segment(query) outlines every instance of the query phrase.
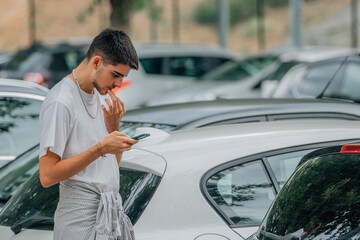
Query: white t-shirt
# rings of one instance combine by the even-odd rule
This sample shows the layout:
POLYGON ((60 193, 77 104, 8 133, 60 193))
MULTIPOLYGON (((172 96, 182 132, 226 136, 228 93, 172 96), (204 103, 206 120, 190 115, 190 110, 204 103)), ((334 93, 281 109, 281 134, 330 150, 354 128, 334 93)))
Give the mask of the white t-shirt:
MULTIPOLYGON (((100 95, 95 88, 93 94, 88 94, 80 89, 84 102, 81 99, 78 87, 69 77, 66 77, 51 89, 43 103, 40 114, 40 158, 46 154, 46 150, 50 147, 50 151, 60 156, 61 160, 75 156, 89 149, 105 137, 108 133, 104 120, 103 111, 100 106, 100 95), (97 117, 93 120, 86 111, 84 104, 91 115, 97 117)), ((105 157, 98 158, 84 169, 70 178, 69 179, 91 183, 97 186, 100 191, 118 191, 119 187, 119 167, 115 155, 106 153, 105 157)))

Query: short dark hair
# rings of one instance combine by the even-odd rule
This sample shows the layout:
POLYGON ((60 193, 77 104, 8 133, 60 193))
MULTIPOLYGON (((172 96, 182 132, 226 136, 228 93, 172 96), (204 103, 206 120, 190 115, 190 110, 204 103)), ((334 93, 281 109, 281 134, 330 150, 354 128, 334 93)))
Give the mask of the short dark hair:
POLYGON ((96 36, 91 44, 85 57, 86 59, 90 60, 93 56, 98 55, 102 57, 105 64, 109 64, 113 65, 122 64, 130 66, 133 69, 138 69, 139 63, 138 57, 135 49, 130 39, 127 34, 120 30, 112 28, 107 28, 100 33, 100 34, 96 36))

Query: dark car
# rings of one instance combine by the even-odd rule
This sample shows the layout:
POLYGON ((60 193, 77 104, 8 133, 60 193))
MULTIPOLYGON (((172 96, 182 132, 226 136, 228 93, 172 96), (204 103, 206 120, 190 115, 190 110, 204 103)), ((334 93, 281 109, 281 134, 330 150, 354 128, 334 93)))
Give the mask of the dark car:
POLYGON ((358 104, 345 101, 309 99, 235 99, 231 100, 225 100, 205 101, 157 106, 127 111, 121 122, 120 130, 125 133, 132 136, 136 128, 143 127, 154 127, 166 131, 204 127, 207 126, 243 123, 267 121, 276 121, 298 119, 308 120, 311 119, 338 119, 359 120, 360 112, 360 105, 358 104))
POLYGON ((49 88, 53 87, 58 82, 80 63, 83 59, 85 55, 89 45, 88 43, 74 43, 61 42, 61 43, 51 44, 40 43, 33 45, 29 48, 18 51, 7 63, 3 65, 0 73, 0 77, 16 79, 21 79, 39 84, 49 88))
POLYGON ((360 148, 360 144, 349 144, 319 149, 304 156, 293 175, 289 179, 278 195, 270 208, 259 229, 252 239, 270 240, 277 239, 360 239, 360 148))

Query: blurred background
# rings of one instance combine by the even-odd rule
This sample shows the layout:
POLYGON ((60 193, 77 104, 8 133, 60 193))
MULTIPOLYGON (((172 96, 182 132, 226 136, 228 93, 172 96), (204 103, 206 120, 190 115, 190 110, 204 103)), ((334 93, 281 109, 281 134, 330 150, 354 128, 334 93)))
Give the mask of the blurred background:
POLYGON ((359 35, 356 26, 358 19, 353 10, 357 1, 351 0, 228 0, 100 0, 85 0, 76 2, 69 0, 56 1, 36 0, 0 0, 1 23, 0 21, 0 52, 11 52, 28 46, 35 41, 58 38, 79 37, 93 37, 102 29, 109 26, 115 26, 126 30, 135 41, 200 42, 225 45, 229 49, 242 54, 254 54, 262 50, 272 49, 291 45, 292 32, 294 24, 298 24, 300 33, 298 41, 303 45, 331 45, 351 47, 357 46, 357 37, 354 41, 354 34, 359 35), (227 8, 224 18, 225 22, 219 32, 219 26, 222 4, 227 8), (293 10, 298 11, 297 23, 293 22, 294 15, 293 10), (225 37, 225 42, 220 35, 222 30, 225 37))

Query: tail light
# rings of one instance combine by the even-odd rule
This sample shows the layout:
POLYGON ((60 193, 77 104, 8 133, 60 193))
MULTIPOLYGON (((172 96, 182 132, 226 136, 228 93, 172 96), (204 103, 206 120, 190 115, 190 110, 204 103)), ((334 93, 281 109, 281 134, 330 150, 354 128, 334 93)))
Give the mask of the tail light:
POLYGON ((127 81, 123 81, 121 87, 122 88, 118 88, 118 87, 113 89, 112 92, 116 94, 117 93, 122 89, 123 89, 131 85, 132 84, 132 80, 125 80, 127 81))
POLYGON ((358 144, 350 144, 348 145, 344 145, 341 150, 341 153, 349 153, 353 154, 356 153, 360 153, 360 145, 358 144))
POLYGON ((35 72, 31 72, 27 73, 24 77, 24 80, 27 81, 35 83, 40 85, 44 85, 46 81, 46 78, 41 73, 35 72))

